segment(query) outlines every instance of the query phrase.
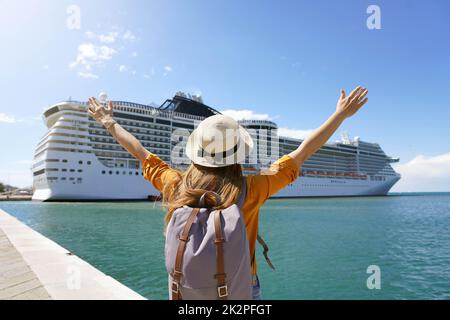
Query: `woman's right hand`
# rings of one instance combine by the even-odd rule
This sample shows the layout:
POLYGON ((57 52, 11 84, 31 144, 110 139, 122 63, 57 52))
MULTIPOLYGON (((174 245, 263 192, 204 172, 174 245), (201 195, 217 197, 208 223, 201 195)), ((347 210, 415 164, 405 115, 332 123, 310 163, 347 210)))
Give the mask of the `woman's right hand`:
POLYGON ((94 97, 90 97, 88 103, 88 111, 89 115, 93 117, 97 122, 105 126, 105 122, 112 120, 113 112, 113 105, 111 101, 109 102, 107 106, 103 106, 105 105, 99 103, 94 97))

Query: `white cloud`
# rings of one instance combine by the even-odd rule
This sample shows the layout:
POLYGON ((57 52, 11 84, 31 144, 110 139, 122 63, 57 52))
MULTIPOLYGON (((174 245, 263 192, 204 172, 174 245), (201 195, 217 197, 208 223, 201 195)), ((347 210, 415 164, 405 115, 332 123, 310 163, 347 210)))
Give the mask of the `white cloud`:
POLYGON ((77 73, 79 74, 78 75, 83 78, 97 79, 100 77, 97 75, 89 72, 85 72, 81 71, 77 73))
POLYGON ((95 33, 90 31, 86 31, 88 32, 85 32, 85 35, 90 39, 95 39, 96 37, 95 33))
POLYGON ((99 41, 102 43, 113 43, 115 42, 118 35, 118 33, 116 32, 110 32, 109 34, 105 35, 99 35, 99 41))
POLYGON ((17 121, 17 120, 14 116, 10 116, 6 114, 2 113, 0 113, 0 123, 16 123, 17 121))
POLYGON ((255 113, 254 111, 250 110, 241 110, 227 109, 229 110, 224 110, 220 112, 231 117, 237 120, 271 120, 272 118, 267 114, 263 114, 255 113))
POLYGON ((402 192, 413 191, 450 191, 450 152, 435 156, 430 156, 418 155, 413 159, 406 163, 393 165, 394 169, 402 175, 402 177, 399 182, 395 185, 392 191, 402 192))
POLYGON ((143 77, 146 79, 150 79, 150 75, 146 74, 143 74, 143 77))
POLYGON ((134 41, 136 40, 136 36, 129 30, 128 30, 124 33, 123 38, 125 40, 130 41, 134 41))
POLYGON ((288 137, 299 139, 304 139, 311 134, 314 130, 312 129, 300 130, 300 129, 280 128, 278 128, 278 132, 279 136, 283 136, 288 137))
MULTIPOLYGON (((81 77, 85 78, 98 79, 99 77, 94 70, 97 67, 112 59, 118 52, 126 49, 125 42, 134 42, 137 38, 129 29, 125 32, 113 31, 101 34, 90 31, 85 32, 84 34, 88 40, 78 46, 77 51, 76 59, 69 64, 70 69, 77 69, 77 74, 81 77), (122 43, 113 47, 113 44, 122 41, 122 43)), ((133 51, 131 55, 136 58, 137 52, 133 51)), ((126 71, 125 67, 120 67, 121 71, 126 71)))
POLYGON ((110 32, 106 34, 100 34, 98 35, 93 32, 89 31, 88 31, 84 34, 90 39, 95 39, 102 43, 110 44, 115 42, 120 33, 117 32, 110 32))
POLYGON ((16 116, 12 115, 8 115, 4 113, 0 113, 0 123, 16 124, 22 124, 33 125, 43 120, 41 116, 31 116, 24 118, 17 118, 16 116))
POLYGON ((166 65, 165 67, 164 65, 164 71, 163 76, 167 76, 169 73, 173 71, 173 69, 170 65, 166 65))
POLYGON ((119 67, 119 71, 122 72, 124 72, 128 70, 126 66, 124 65, 120 65, 119 67))
POLYGON ((133 70, 132 73, 132 75, 136 75, 137 71, 136 73, 136 70, 133 70))
POLYGON ((92 72, 93 66, 97 66, 102 64, 106 61, 111 60, 112 58, 117 52, 114 48, 103 45, 96 45, 92 43, 83 43, 78 46, 78 53, 75 61, 71 62, 69 66, 71 69, 78 67, 81 69, 78 73, 79 77, 95 79, 100 77, 92 72))
POLYGON ((76 60, 72 62, 71 67, 74 67, 78 65, 87 65, 91 66, 92 64, 96 64, 106 60, 110 60, 117 52, 114 48, 104 45, 98 46, 91 43, 84 43, 79 45, 78 52, 76 60))

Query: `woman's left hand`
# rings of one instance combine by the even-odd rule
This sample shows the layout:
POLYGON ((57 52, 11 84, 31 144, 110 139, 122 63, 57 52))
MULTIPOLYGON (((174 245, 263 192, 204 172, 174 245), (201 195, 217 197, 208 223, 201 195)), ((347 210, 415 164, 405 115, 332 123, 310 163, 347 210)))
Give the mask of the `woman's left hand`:
POLYGON ((360 86, 359 86, 351 92, 349 96, 346 96, 345 90, 341 90, 341 95, 337 104, 336 111, 338 114, 344 118, 347 118, 355 114, 368 100, 367 96, 368 90, 360 86))

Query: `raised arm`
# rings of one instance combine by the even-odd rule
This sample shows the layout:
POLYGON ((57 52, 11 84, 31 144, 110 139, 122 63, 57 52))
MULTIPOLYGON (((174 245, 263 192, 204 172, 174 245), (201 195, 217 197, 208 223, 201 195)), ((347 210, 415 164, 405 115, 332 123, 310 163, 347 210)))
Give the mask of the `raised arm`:
POLYGON ((122 127, 112 118, 113 114, 113 107, 112 102, 109 102, 107 107, 97 102, 96 98, 90 97, 88 105, 88 111, 89 115, 93 117, 97 122, 103 125, 107 129, 120 145, 124 148, 137 159, 142 162, 146 159, 150 152, 143 147, 140 141, 122 127))
POLYGON ((369 99, 365 96, 369 93, 367 89, 360 86, 351 92, 349 96, 346 96, 345 91, 341 89, 341 95, 337 104, 336 111, 318 128, 309 136, 305 139, 297 149, 288 155, 295 161, 298 166, 300 166, 324 144, 325 144, 345 119, 356 113, 369 99))

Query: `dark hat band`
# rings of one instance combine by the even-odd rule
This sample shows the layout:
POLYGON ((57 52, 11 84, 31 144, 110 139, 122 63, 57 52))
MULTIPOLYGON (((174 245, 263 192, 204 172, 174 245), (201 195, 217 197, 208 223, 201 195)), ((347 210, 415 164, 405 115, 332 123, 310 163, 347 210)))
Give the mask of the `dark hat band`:
POLYGON ((201 147, 197 150, 197 155, 198 157, 207 158, 213 158, 217 161, 218 160, 222 160, 226 158, 231 155, 236 154, 238 149, 239 149, 240 144, 240 140, 239 139, 238 143, 231 148, 222 152, 216 153, 210 153, 205 150, 201 147))

